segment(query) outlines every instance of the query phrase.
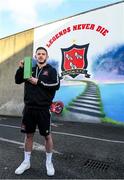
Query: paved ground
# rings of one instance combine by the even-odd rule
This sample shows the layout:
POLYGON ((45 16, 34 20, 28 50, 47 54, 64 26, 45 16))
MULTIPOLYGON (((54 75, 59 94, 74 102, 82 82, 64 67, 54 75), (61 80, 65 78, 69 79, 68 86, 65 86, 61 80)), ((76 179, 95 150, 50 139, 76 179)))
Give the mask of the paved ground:
MULTIPOLYGON (((93 124, 84 122, 83 123, 77 122, 54 121, 52 128, 55 147, 54 145, 54 164, 56 172, 54 179, 123 179, 124 177, 124 127, 119 126, 115 126, 97 123, 93 124)), ((31 169, 27 170, 23 175, 15 175, 14 172, 17 167, 20 163, 23 157, 23 142, 24 136, 20 132, 19 125, 20 127, 20 118, 2 118, 1 116, 0 121, 0 178, 3 179, 52 179, 46 175, 45 166, 45 156, 43 143, 43 139, 39 135, 37 131, 34 139, 34 149, 32 155, 32 164, 31 169)))

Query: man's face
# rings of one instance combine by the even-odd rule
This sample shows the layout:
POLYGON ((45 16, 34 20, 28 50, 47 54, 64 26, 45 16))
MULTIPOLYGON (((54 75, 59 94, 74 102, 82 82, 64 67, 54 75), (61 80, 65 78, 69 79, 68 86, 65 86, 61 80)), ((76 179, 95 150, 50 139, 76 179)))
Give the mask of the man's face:
POLYGON ((46 61, 48 57, 48 56, 45 50, 41 49, 40 49, 36 52, 36 56, 35 54, 37 60, 39 64, 44 64, 46 61))

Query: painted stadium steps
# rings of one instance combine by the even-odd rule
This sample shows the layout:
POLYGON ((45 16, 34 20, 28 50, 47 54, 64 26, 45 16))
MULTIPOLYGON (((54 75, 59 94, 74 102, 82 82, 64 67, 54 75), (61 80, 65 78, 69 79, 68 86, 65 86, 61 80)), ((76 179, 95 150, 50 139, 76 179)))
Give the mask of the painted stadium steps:
POLYGON ((83 117, 87 119, 97 120, 101 120, 99 119, 105 116, 101 111, 100 108, 101 105, 100 104, 101 101, 100 98, 98 94, 98 88, 96 84, 92 82, 87 82, 87 87, 84 93, 76 98, 71 104, 70 102, 70 104, 67 108, 70 112, 71 113, 76 114, 83 118, 83 117))

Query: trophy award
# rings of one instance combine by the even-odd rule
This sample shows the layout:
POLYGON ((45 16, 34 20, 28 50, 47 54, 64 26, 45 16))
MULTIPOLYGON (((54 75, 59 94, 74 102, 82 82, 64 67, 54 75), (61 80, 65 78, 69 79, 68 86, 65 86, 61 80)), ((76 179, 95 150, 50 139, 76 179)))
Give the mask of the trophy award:
POLYGON ((24 79, 27 79, 31 77, 32 75, 32 58, 30 57, 25 57, 24 60, 24 79))

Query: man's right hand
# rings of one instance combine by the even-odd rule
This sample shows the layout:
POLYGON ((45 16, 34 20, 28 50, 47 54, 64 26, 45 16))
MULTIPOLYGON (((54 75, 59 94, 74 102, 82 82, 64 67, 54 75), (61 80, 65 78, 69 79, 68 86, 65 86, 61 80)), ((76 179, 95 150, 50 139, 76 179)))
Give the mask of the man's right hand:
POLYGON ((18 66, 19 64, 19 67, 23 68, 24 66, 24 60, 20 60, 18 66))

